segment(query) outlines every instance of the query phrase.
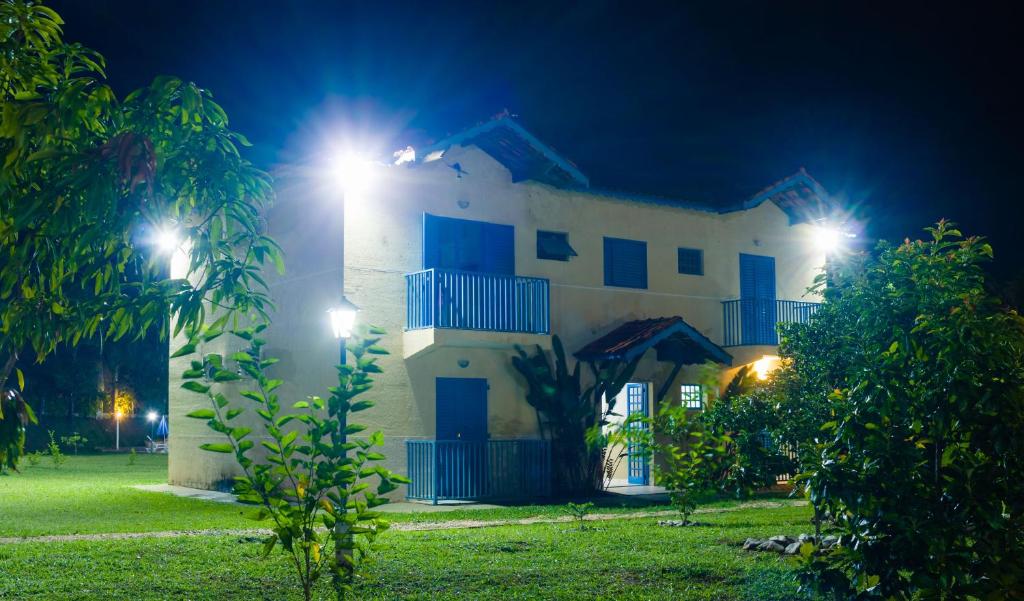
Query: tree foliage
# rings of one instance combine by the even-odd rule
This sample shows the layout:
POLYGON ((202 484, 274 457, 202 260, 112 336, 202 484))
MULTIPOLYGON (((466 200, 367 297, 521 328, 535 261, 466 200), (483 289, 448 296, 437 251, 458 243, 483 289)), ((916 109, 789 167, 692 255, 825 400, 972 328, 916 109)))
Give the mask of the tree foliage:
POLYGON ((592 365, 593 384, 583 385, 580 362, 570 371, 562 343, 558 336, 553 336, 552 343, 555 362, 553 366, 544 350, 538 346, 532 356, 518 346, 512 364, 527 382, 527 401, 537 412, 539 425, 542 435, 551 440, 555 483, 563 494, 585 494, 595 491, 602 479, 601 449, 606 446, 604 441, 595 441, 593 432, 600 433, 614 410, 614 399, 635 371, 639 359, 629 362, 592 365), (602 401, 605 397, 609 400, 606 410, 602 410, 602 401))
MULTIPOLYGON (((269 304, 260 268, 265 261, 279 262, 279 249, 262 231, 260 212, 273 197, 269 177, 241 157, 238 147, 248 145, 244 137, 229 128, 227 116, 207 90, 173 77, 157 77, 151 84, 120 99, 104 81, 104 60, 97 52, 62 40, 60 15, 32 0, 1 0, 0 5, 0 331, 0 390, 5 390, 19 353, 31 352, 39 362, 61 345, 76 345, 85 338, 141 336, 152 326, 163 332, 172 316, 179 330, 194 331, 204 322, 208 306, 261 315, 269 304), (157 260, 151 251, 153 237, 166 227, 180 237, 188 277, 168 280, 163 256, 157 260)), ((6 437, 0 445, 14 448, 6 437)))
MULTIPOLYGON (((376 344, 382 331, 372 328, 366 332, 376 336, 353 338, 349 350, 355 364, 338 366, 338 384, 326 399, 314 396, 285 408, 275 391, 283 382, 264 373, 277 360, 261 355, 265 342, 260 336, 264 325, 232 332, 250 345, 228 359, 213 353, 191 363, 182 388, 209 397, 210 408, 195 410, 188 417, 205 420, 211 429, 224 435, 226 442, 201 445, 209 452, 233 454, 244 475, 235 479, 239 501, 258 506, 251 518, 272 521, 271 536, 264 542, 266 555, 279 544, 291 560, 308 601, 320 576, 329 573, 338 599, 350 598, 355 571, 377 534, 389 526, 373 508, 388 502, 383 495, 410 481, 378 464, 386 458, 377 449, 383 445, 383 434, 378 431, 365 437, 349 438, 365 430, 365 426, 348 422, 348 416, 373 407, 373 401, 358 399, 372 388, 372 374, 381 373, 374 356, 388 353, 376 344), (242 372, 250 378, 251 387, 239 393, 246 405, 233 404, 218 388, 221 384, 243 380, 242 372), (254 416, 258 430, 242 425, 253 421, 245 416, 254 416), (370 479, 378 480, 372 491, 370 479)), ((220 330, 207 330, 201 338, 208 341, 222 334, 220 330)), ((180 356, 192 353, 196 340, 175 353, 180 356)))
POLYGON ((928 241, 908 241, 896 247, 884 244, 858 268, 838 273, 826 303, 809 324, 789 329, 784 347, 793 360, 794 390, 831 416, 818 429, 817 459, 804 476, 812 504, 833 522, 841 544, 810 557, 803 571, 804 581, 820 591, 845 599, 1020 599, 1024 594, 1024 403, 1024 323, 1019 315, 1006 309, 986 291, 982 265, 993 255, 990 246, 979 238, 964 238, 951 224, 939 222, 928 241))

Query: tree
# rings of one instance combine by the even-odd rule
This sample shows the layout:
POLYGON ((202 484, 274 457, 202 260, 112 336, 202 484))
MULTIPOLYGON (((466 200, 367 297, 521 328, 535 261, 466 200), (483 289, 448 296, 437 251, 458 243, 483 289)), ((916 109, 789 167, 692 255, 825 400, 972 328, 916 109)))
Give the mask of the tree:
POLYGON ((532 357, 517 345, 512 364, 527 382, 527 401, 537 412, 539 430, 543 436, 551 441, 555 481, 563 494, 586 494, 595 491, 602 479, 601 451, 607 444, 600 435, 614 409, 614 399, 635 371, 639 358, 629 362, 611 362, 599 365, 591 364, 594 383, 586 387, 582 382, 581 363, 577 362, 570 372, 563 346, 558 336, 553 336, 552 343, 555 361, 553 366, 546 353, 538 346, 532 357), (606 410, 602 410, 602 402, 605 398, 609 400, 606 410))
MULTIPOLYGON (((211 408, 192 411, 188 417, 206 420, 210 428, 224 435, 226 442, 201 445, 206 451, 233 454, 245 475, 235 479, 239 501, 260 507, 250 517, 272 521, 271 536, 264 542, 267 555, 278 543, 291 560, 308 601, 316 583, 325 570, 330 576, 338 600, 350 598, 355 570, 378 533, 389 526, 373 508, 388 502, 383 495, 410 481, 377 464, 386 458, 377 449, 383 445, 383 434, 378 431, 364 439, 348 438, 366 428, 348 421, 348 415, 372 408, 373 401, 358 399, 372 388, 372 375, 381 372, 374 356, 388 353, 376 344, 379 337, 356 336, 348 342, 353 364, 338 366, 338 386, 331 389, 329 398, 312 397, 292 404, 291 411, 284 409, 275 391, 283 382, 266 376, 265 370, 277 361, 263 356, 264 340, 259 337, 265 325, 232 332, 250 346, 228 358, 209 353, 185 372, 183 388, 209 397, 211 408), (249 408, 232 404, 216 385, 241 380, 240 371, 250 377, 252 387, 239 393, 249 401, 261 432, 241 425, 249 408), (370 481, 377 478, 376 492, 370 490, 370 481), (263 453, 253 453, 257 439, 263 453)), ((191 342, 174 354, 180 356, 192 353, 198 341, 191 342)), ((206 330, 202 339, 209 341, 223 334, 220 330, 206 330)), ((366 333, 376 336, 384 333, 372 327, 366 333)))
MULTIPOLYGON (((40 362, 61 345, 77 346, 83 339, 141 337, 152 326, 165 333, 172 317, 177 330, 197 331, 211 306, 223 310, 221 320, 248 313, 265 316, 269 302, 260 269, 267 260, 280 265, 279 248, 261 231, 260 212, 273 198, 269 177, 242 158, 238 149, 248 141, 228 128, 228 117, 207 90, 172 77, 158 77, 150 85, 119 99, 103 79, 104 60, 96 51, 61 40, 61 18, 52 10, 32 0, 1 0, 0 5, 0 247, 0 391, 7 391, 9 378, 16 373, 21 395, 25 377, 15 366, 20 353, 29 352, 40 362), (152 251, 154 237, 178 237, 184 277, 169 280, 162 262, 152 251)), ((24 410, 15 415, 0 403, 0 419, 27 419, 24 410)), ((19 447, 4 436, 0 443, 16 461, 19 447)))
POLYGON ((835 548, 810 555, 801 575, 806 585, 843 599, 1020 599, 1024 588, 1024 401, 1024 320, 987 292, 983 264, 992 257, 991 247, 979 237, 965 238, 948 222, 928 229, 930 241, 908 241, 896 247, 884 243, 857 268, 839 272, 825 304, 807 325, 792 328, 784 346, 792 356, 796 389, 828 408, 829 420, 818 427, 817 460, 804 476, 814 507, 831 520, 840 538, 835 548))

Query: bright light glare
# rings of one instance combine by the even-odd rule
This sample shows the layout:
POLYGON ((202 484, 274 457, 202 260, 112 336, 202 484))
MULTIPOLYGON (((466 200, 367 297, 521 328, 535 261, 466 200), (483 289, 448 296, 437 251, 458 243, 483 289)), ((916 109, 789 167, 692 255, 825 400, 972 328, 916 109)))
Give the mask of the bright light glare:
POLYGON ((370 162, 356 154, 348 153, 335 157, 330 166, 331 176, 339 187, 347 193, 355 193, 366 190, 372 182, 372 166, 370 162))
POLYGON ((771 355, 765 355, 761 358, 753 363, 753 368, 756 374, 757 380, 766 380, 771 372, 778 367, 780 360, 779 356, 771 355))
POLYGON ((154 411, 149 411, 146 416, 147 421, 150 422, 154 422, 158 419, 158 414, 154 411))
POLYGON ((123 417, 123 414, 121 410, 117 410, 116 412, 115 410, 115 417, 118 421, 119 420, 123 417))
POLYGON ((166 228, 157 233, 155 240, 157 246, 163 253, 172 253, 177 250, 181 243, 180 237, 178 235, 177 231, 171 228, 166 228))
POLYGON ((813 233, 814 243, 816 247, 824 252, 829 253, 834 252, 840 248, 844 241, 845 237, 844 233, 837 229, 830 227, 820 226, 815 228, 813 233))

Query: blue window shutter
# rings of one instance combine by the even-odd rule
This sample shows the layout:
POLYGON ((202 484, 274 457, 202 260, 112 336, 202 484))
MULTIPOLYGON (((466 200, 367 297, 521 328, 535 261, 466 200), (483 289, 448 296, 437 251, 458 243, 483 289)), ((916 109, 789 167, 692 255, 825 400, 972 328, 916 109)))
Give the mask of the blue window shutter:
POLYGON ((605 237, 604 242, 604 254, 605 262, 604 267, 605 285, 645 289, 648 285, 647 278, 647 242, 605 237))
POLYGON ((773 300, 776 298, 775 263, 774 257, 744 254, 740 253, 740 297, 746 299, 769 299, 773 300))
POLYGON ((697 249, 680 247, 678 250, 678 273, 692 275, 704 275, 703 262, 703 250, 697 249))
POLYGON ((490 273, 514 275, 515 271, 514 230, 514 226, 486 223, 482 229, 484 234, 483 238, 485 251, 484 264, 484 271, 490 273))

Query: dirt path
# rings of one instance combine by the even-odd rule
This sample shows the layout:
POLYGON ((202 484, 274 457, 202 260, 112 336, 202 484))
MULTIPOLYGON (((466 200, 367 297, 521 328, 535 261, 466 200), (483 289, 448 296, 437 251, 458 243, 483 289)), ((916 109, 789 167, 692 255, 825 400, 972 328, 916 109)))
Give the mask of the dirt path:
MULTIPOLYGON (((146 532, 46 535, 23 537, 0 537, 0 544, 63 542, 140 539, 145 538, 170 538, 196 536, 265 536, 271 533, 268 529, 205 529, 146 532)), ((523 525, 570 522, 573 518, 569 516, 549 517, 540 516, 528 518, 499 520, 459 520, 392 523, 390 529, 396 531, 422 531, 482 528, 515 525, 523 525)), ((729 507, 696 509, 693 514, 722 513, 755 508, 771 509, 792 506, 805 506, 807 501, 778 502, 774 501, 756 501, 729 507)), ((586 516, 586 521, 598 521, 675 516, 676 511, 667 511, 623 513, 599 513, 586 516)))

